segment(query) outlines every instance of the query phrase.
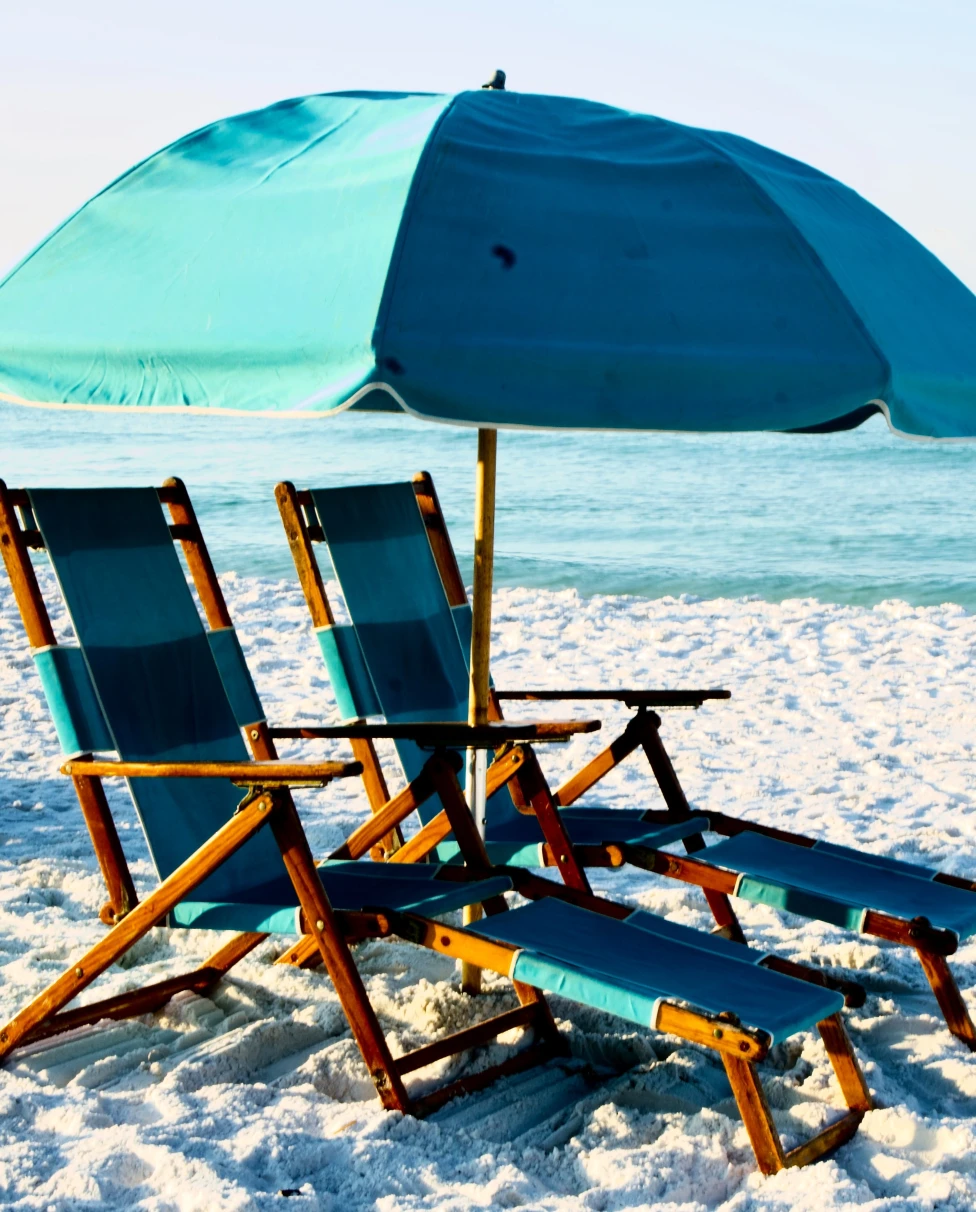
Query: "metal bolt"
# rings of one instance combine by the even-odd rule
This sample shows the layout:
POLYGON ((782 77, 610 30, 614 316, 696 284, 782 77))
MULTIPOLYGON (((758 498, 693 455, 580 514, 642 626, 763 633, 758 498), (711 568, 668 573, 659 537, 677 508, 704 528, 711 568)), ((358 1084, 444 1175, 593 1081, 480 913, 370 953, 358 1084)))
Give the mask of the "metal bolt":
POLYGON ((317 920, 315 924, 317 931, 324 931, 325 925, 324 920, 317 920))
POLYGON ((747 1041, 742 1041, 739 1045, 739 1050, 743 1052, 749 1052, 749 1045, 747 1041))
POLYGON ((79 978, 84 977, 84 971, 80 966, 75 968, 75 975, 79 978))
POLYGON ((257 740, 259 736, 259 730, 255 728, 250 730, 250 735, 251 739, 257 740))
POLYGON ((722 1029, 718 1027, 714 1029, 713 1034, 714 1038, 719 1039, 723 1039, 724 1033, 722 1029))
POLYGON ((568 857, 564 854, 560 855, 560 859, 558 860, 562 863, 566 863, 568 861, 568 857))
POLYGON ((264 799, 260 799, 257 806, 259 811, 265 811, 268 806, 268 801, 264 799))

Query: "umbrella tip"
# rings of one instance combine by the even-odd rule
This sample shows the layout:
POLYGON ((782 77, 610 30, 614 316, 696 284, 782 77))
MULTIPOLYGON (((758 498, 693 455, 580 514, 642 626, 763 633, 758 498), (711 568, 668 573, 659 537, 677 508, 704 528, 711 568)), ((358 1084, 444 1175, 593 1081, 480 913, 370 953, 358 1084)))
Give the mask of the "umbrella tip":
POLYGON ((484 89, 493 90, 505 90, 506 84, 506 74, 502 69, 497 69, 494 73, 490 80, 480 86, 484 89))

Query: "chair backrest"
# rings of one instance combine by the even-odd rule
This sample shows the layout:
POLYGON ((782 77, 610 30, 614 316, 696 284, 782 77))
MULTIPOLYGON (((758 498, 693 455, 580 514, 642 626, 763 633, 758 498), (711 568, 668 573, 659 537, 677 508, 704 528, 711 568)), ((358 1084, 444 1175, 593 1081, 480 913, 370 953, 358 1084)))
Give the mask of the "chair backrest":
MULTIPOLYGON (((66 700, 75 707, 86 698, 95 700, 101 713, 79 729, 93 749, 109 742, 122 760, 246 760, 249 756, 220 668, 236 679, 236 691, 249 688, 253 703, 238 710, 260 710, 246 671, 235 667, 233 633, 206 632, 191 594, 155 489, 30 489, 29 503, 60 586, 83 660, 60 658, 70 675, 57 686, 57 671, 41 652, 35 656, 46 671, 46 689, 63 710, 66 700)), ((229 820, 244 793, 224 780, 138 779, 129 784, 158 875, 166 877, 229 820)), ((197 900, 248 900, 248 890, 275 877, 284 869, 279 849, 264 830, 253 837, 194 893, 197 900)))
MULTIPOLYGON (((470 607, 450 607, 411 482, 390 484, 311 490, 311 495, 355 632, 355 642, 346 627, 334 626, 318 628, 319 639, 343 713, 369 715, 370 697, 388 722, 459 721, 467 719, 470 607)), ((397 742, 397 752, 407 779, 417 776, 427 756, 412 742, 397 742)), ((504 789, 490 799, 489 813, 494 822, 516 814, 511 798, 504 789)), ((429 819, 438 806, 431 801, 421 807, 421 819, 429 819)))

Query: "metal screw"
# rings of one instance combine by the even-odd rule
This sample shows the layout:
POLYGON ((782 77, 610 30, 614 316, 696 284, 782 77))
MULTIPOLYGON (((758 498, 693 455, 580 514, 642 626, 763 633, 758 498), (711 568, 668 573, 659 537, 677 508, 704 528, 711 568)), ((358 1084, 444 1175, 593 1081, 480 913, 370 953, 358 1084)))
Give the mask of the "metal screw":
POLYGON ((250 730, 250 738, 256 740, 259 736, 259 730, 255 728, 250 730))
POLYGON ((325 924, 323 920, 317 920, 315 924, 317 931, 323 931, 325 927, 325 924))
POLYGON ((724 1035, 723 1029, 719 1028, 715 1028, 713 1032, 713 1036, 717 1039, 722 1039, 724 1035))
POLYGON ((80 966, 75 968, 75 975, 79 978, 84 977, 84 971, 80 966))

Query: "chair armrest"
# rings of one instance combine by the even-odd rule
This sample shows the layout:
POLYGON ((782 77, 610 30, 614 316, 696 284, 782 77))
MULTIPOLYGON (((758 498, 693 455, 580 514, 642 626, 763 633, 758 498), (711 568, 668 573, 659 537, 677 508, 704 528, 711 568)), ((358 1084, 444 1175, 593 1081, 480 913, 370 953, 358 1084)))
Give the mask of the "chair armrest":
POLYGON ((299 726, 270 729, 274 739, 411 739, 423 748, 478 749, 496 749, 507 743, 531 742, 540 743, 563 741, 577 734, 598 731, 601 726, 600 720, 573 720, 569 721, 492 722, 474 726, 463 722, 432 722, 377 724, 357 724, 337 726, 299 726))
POLYGON ((265 786, 324 785, 336 778, 356 776, 363 772, 360 762, 337 762, 303 763, 276 761, 241 761, 231 762, 209 761, 137 762, 74 760, 65 763, 61 768, 62 773, 75 777, 170 778, 224 778, 243 786, 265 786))
POLYGON ((731 698, 731 691, 723 689, 681 690, 597 689, 578 689, 574 690, 534 690, 514 691, 496 690, 495 695, 501 700, 546 701, 619 701, 629 707, 648 708, 690 707, 696 709, 706 700, 726 700, 731 698))

